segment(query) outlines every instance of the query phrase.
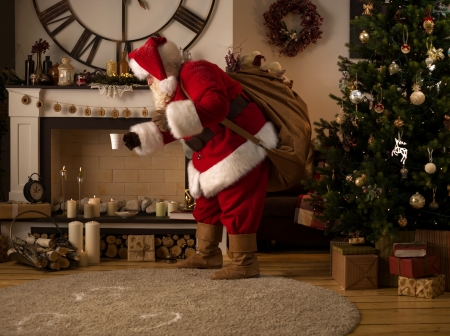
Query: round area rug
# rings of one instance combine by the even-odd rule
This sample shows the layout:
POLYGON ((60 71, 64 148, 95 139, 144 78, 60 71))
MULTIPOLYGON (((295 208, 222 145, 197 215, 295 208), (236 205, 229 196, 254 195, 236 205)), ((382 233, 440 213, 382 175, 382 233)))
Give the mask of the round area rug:
POLYGON ((151 269, 96 272, 59 276, 53 279, 40 280, 0 290, 0 335, 66 335, 227 335, 346 335, 359 323, 360 315, 355 305, 335 292, 297 281, 280 277, 262 276, 258 278, 238 280, 210 280, 209 275, 214 271, 189 269, 171 270, 159 270, 151 269))

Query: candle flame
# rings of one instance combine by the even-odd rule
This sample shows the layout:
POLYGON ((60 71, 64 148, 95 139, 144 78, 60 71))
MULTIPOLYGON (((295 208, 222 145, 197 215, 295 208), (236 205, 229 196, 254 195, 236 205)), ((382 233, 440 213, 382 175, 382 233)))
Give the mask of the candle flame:
POLYGON ((94 199, 96 197, 94 194, 94 199))
POLYGON ((113 198, 111 198, 111 201, 113 201, 113 198))
POLYGON ((65 170, 65 166, 63 166, 63 170, 65 170))
POLYGON ((81 166, 80 168, 80 173, 81 171, 81 166))

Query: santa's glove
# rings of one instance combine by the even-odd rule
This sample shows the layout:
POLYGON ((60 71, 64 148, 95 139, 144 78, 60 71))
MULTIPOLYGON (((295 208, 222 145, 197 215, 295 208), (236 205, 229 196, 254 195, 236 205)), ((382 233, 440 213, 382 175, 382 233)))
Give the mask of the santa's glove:
POLYGON ((152 119, 152 120, 159 128, 162 132, 170 131, 169 130, 169 128, 167 120, 166 111, 164 110, 157 110, 155 111, 155 115, 152 119))
POLYGON ((127 132, 123 137, 123 141, 128 149, 131 150, 132 150, 136 147, 137 147, 141 146, 141 142, 137 133, 133 132, 127 132))

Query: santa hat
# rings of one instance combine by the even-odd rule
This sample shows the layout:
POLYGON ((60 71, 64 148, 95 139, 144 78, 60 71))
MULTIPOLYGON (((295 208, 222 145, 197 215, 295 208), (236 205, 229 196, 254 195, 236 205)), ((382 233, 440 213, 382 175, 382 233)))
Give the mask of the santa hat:
POLYGON ((129 64, 137 78, 144 79, 150 74, 161 82, 159 84, 160 90, 168 94, 172 94, 175 90, 178 84, 176 78, 183 62, 183 58, 177 46, 172 42, 168 41, 163 37, 159 37, 151 36, 144 45, 136 49, 129 53, 129 64))

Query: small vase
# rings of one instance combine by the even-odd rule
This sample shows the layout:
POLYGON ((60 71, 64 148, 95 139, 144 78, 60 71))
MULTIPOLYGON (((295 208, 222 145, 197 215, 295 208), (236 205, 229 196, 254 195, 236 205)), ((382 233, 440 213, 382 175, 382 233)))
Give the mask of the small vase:
POLYGON ((37 78, 39 78, 41 77, 43 72, 42 71, 42 54, 41 52, 37 52, 36 72, 37 78))

